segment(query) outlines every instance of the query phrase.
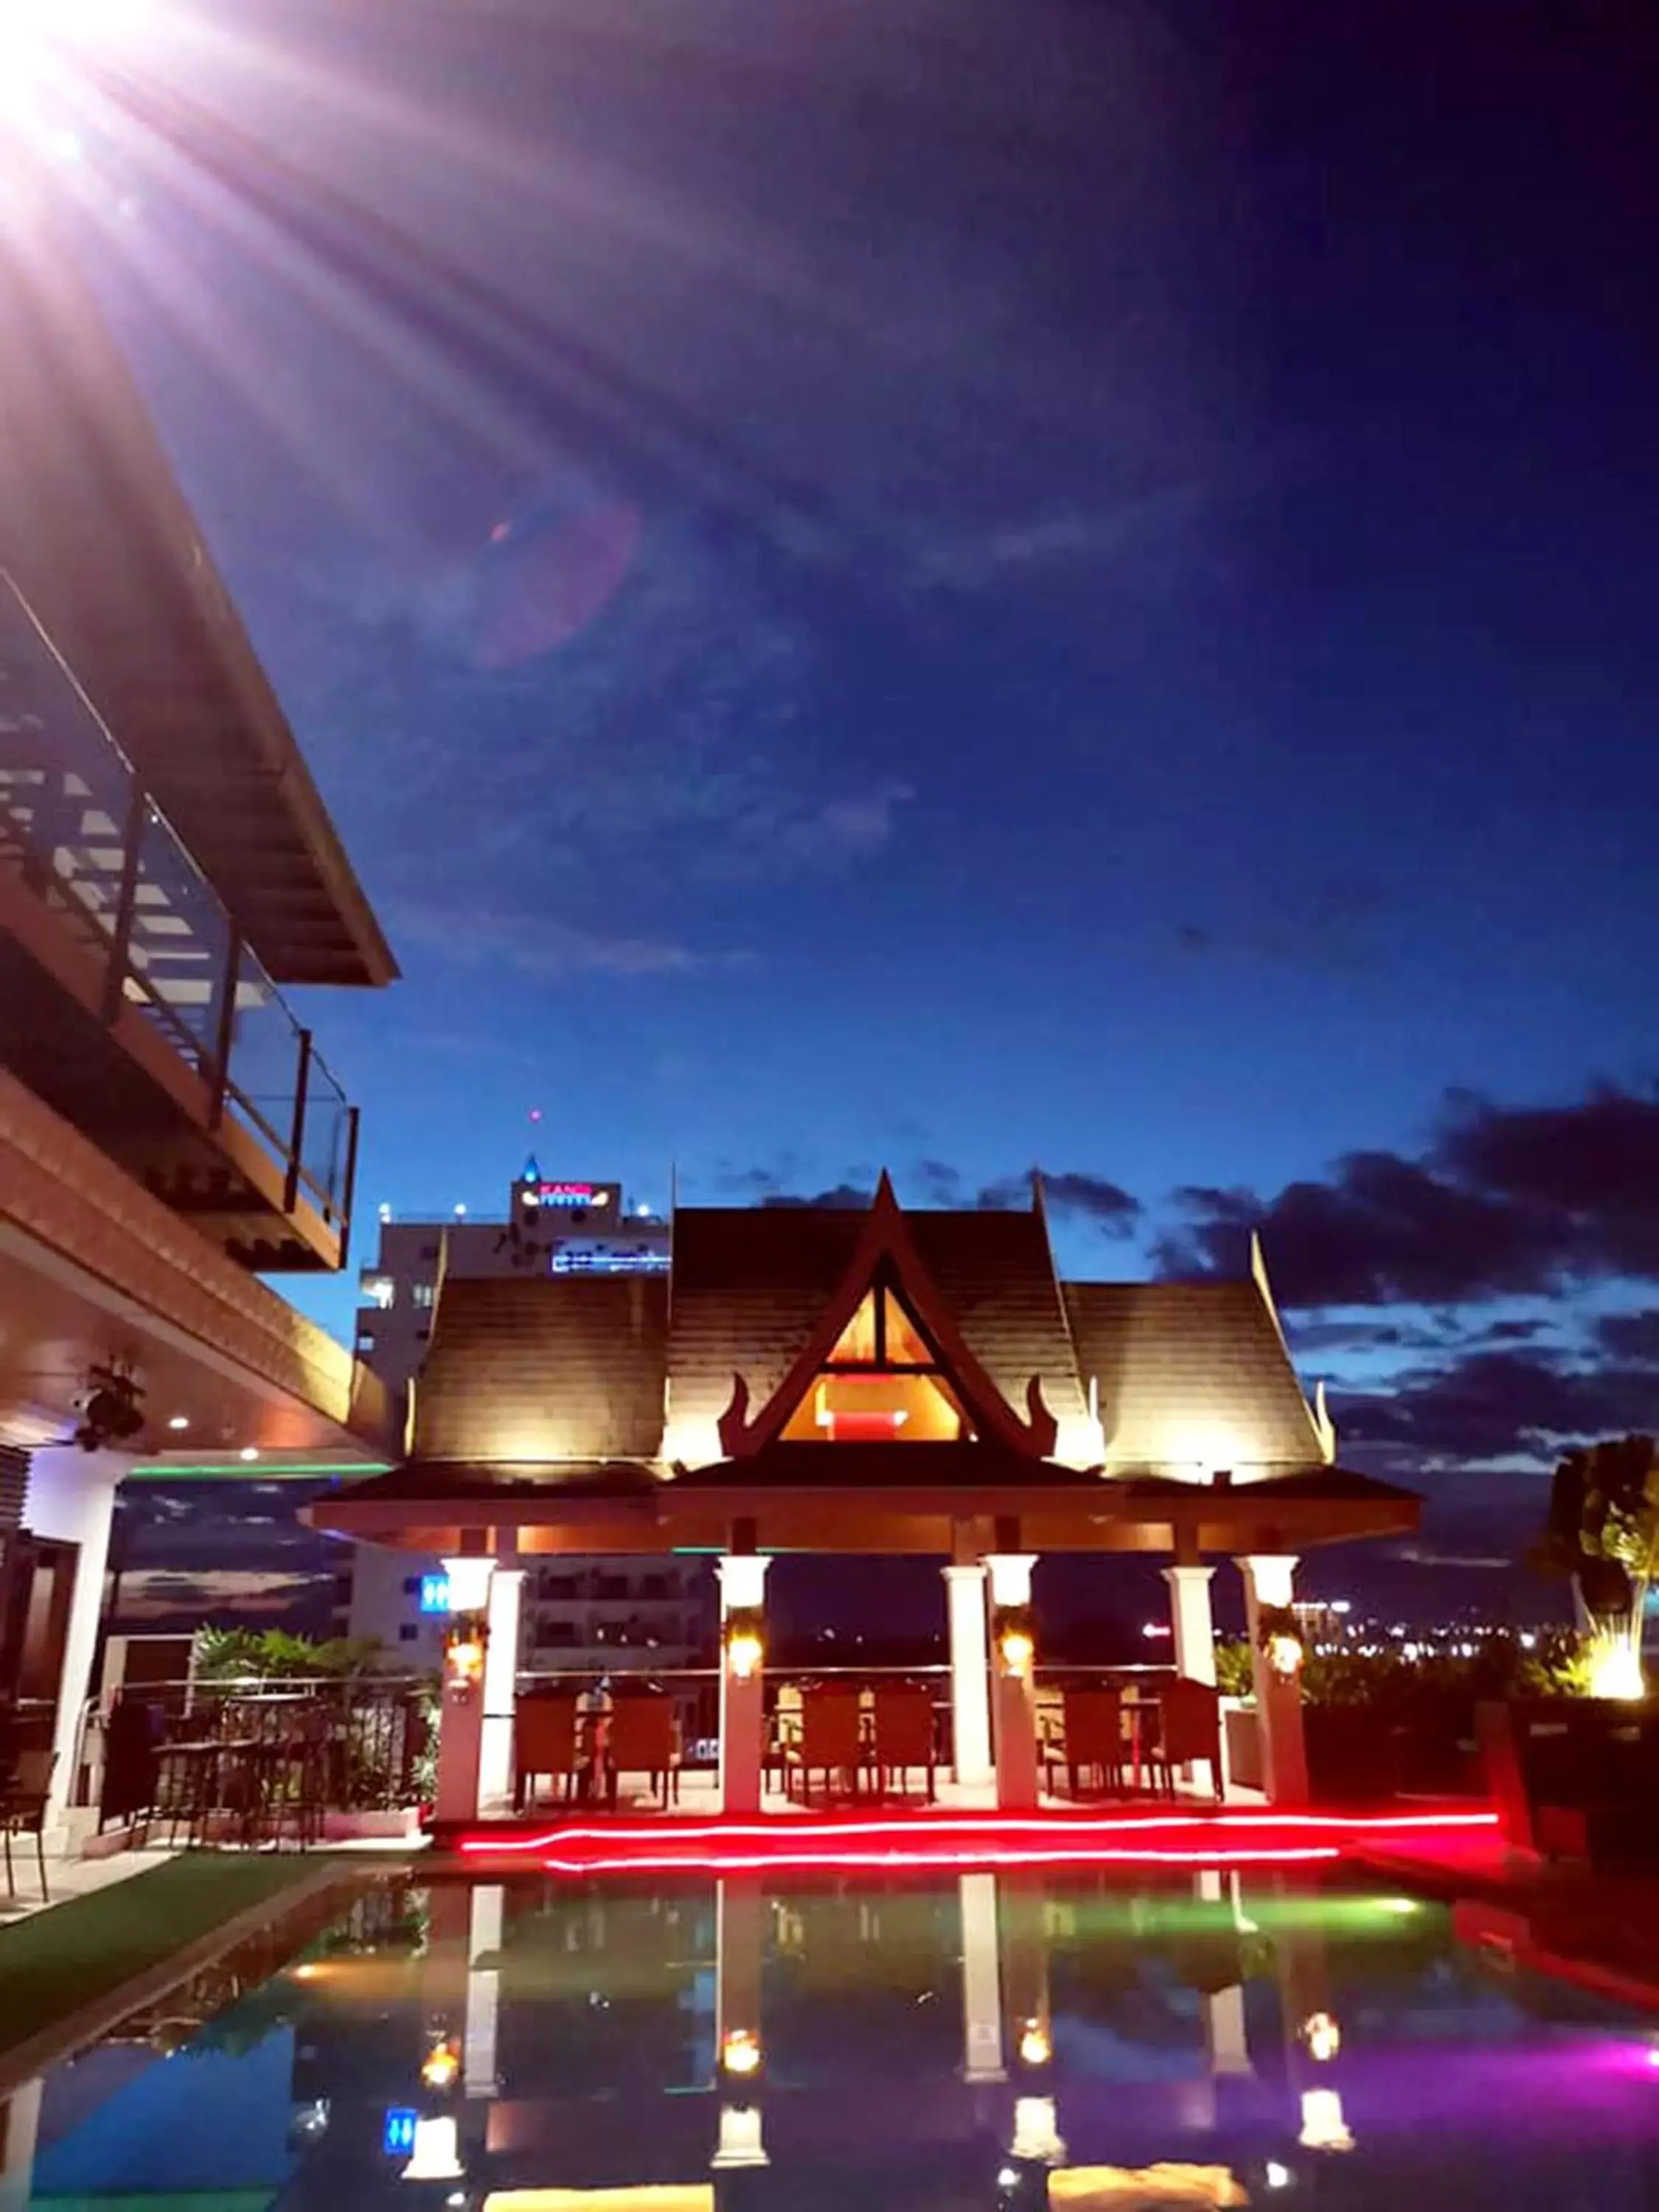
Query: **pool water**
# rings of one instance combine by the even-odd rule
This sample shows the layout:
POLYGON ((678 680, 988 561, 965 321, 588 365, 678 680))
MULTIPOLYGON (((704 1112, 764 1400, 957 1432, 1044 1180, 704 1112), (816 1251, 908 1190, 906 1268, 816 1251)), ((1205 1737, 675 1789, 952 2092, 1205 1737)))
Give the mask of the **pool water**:
POLYGON ((354 2208, 444 2206, 456 2212, 1033 2212, 1036 2207, 1446 2207, 1631 2212, 1659 2203, 1659 2029, 1557 1983, 1518 1976, 1467 1942, 1455 1913, 1344 1880, 1293 1880, 1255 1869, 1145 1881, 1024 1874, 778 1888, 748 1879, 672 1886, 380 1880, 353 1894, 325 1930, 297 1929, 289 1964, 216 2011, 236 1980, 234 1960, 15 2094, 5 2115, 3 2212, 354 2212, 354 2208))

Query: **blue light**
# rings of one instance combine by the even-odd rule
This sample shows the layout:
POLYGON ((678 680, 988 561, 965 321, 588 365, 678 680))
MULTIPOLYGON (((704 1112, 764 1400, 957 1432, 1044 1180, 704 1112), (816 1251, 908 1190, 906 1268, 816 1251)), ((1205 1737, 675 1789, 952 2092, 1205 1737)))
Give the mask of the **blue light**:
POLYGON ((450 1579, 447 1573, 434 1573, 422 1574, 420 1583, 419 1610, 424 1615, 440 1614, 447 1615, 452 1611, 450 1579))
POLYGON ((385 2116, 383 2136, 383 2150, 387 2155, 407 2156, 414 2150, 418 2115, 413 2109, 394 2108, 387 2111, 385 2116))

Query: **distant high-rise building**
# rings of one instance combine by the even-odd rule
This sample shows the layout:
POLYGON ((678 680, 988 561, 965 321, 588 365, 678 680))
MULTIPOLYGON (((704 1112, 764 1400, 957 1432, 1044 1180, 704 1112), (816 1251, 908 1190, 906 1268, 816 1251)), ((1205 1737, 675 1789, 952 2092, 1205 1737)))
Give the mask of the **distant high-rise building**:
MULTIPOLYGON (((548 1178, 532 1157, 509 1188, 505 1218, 475 1218, 461 1208, 435 1218, 398 1220, 381 1210, 378 1257, 361 1270, 357 1355, 392 1387, 416 1386, 443 1281, 550 1274, 666 1273, 670 1264, 671 1224, 645 1206, 628 1206, 618 1182, 548 1178)), ((618 1670, 688 1664, 702 1643, 703 1576, 696 1563, 678 1559, 565 1558, 533 1571, 524 1590, 521 1663, 529 1670, 618 1670)), ((439 1562, 363 1546, 356 1549, 341 1624, 346 1634, 380 1642, 387 1665, 426 1668, 438 1663, 445 1627, 439 1562)))

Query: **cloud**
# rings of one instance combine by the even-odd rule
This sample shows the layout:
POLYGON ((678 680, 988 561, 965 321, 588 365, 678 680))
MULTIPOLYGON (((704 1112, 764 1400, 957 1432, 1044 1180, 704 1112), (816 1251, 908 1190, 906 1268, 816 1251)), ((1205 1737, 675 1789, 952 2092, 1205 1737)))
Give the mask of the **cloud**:
POLYGON ((1444 1365, 1408 1370, 1375 1392, 1333 1394, 1333 1408, 1346 1452, 1384 1449, 1390 1458, 1417 1470, 1498 1463, 1547 1464, 1571 1443, 1653 1425, 1656 1385, 1651 1371, 1617 1366, 1587 1367, 1542 1352, 1479 1350, 1444 1365))
MULTIPOLYGON (((1659 1307, 1608 1315, 1598 1317, 1593 1330, 1597 1348, 1612 1358, 1641 1366, 1659 1367, 1659 1307)), ((1659 1410, 1653 1418, 1659 1422, 1659 1410)))
POLYGON ((689 976, 730 971, 752 964, 752 956, 738 951, 702 951, 674 940, 639 934, 593 931, 556 921, 531 910, 516 911, 481 904, 401 902, 387 909, 390 929, 403 945, 415 945, 451 963, 488 967, 539 981, 556 981, 586 974, 629 979, 689 976))
POLYGON ((1250 1230, 1261 1231, 1278 1295, 1287 1307, 1365 1306, 1401 1302, 1452 1307, 1498 1296, 1556 1293, 1574 1284, 1626 1275, 1659 1280, 1659 1098, 1601 1085, 1567 1105, 1513 1109, 1465 1092, 1451 1093, 1431 1145, 1416 1158, 1380 1150, 1344 1155, 1323 1180, 1291 1182, 1268 1200, 1246 1189, 1189 1187, 1176 1194, 1188 1220, 1160 1241, 1156 1256, 1165 1274, 1240 1272, 1250 1230))
POLYGON ((869 1188, 842 1182, 807 1196, 776 1191, 762 1196, 760 1203, 767 1208, 822 1209, 867 1209, 871 1204, 872 1194, 869 1188))

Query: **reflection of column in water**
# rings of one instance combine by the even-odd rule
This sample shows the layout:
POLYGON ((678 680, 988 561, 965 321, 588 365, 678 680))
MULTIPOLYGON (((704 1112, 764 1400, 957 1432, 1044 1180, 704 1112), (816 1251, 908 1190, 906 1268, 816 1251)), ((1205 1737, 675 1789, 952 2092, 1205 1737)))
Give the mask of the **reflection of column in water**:
POLYGON ((1005 2078, 998 1926, 997 1877, 988 1872, 960 1875, 958 1887, 961 1918, 963 2002, 964 2025, 964 2077, 970 2082, 999 2081, 1005 2078))
POLYGON ((1046 2070, 1052 2057, 1052 2021, 1048 1967, 1048 1942, 1044 1920, 1044 1896, 1040 1874, 1024 1870, 1003 1875, 1000 1890, 1002 1920, 1006 2004, 1011 2045, 1021 2081, 1034 2087, 1047 2087, 1046 2070))
POLYGON ((502 1945, 505 1889, 501 1884, 484 1884, 471 1890, 463 2047, 465 2088, 468 2098, 493 2098, 497 2088, 497 2041, 500 1974, 497 1968, 480 1962, 498 1956, 502 1945))
POLYGON ((1279 1990, 1288 2081, 1294 2101, 1297 2141, 1303 2148, 1323 2153, 1351 2150, 1354 2139, 1346 2124, 1337 2061, 1340 2048, 1340 2027, 1331 2008, 1328 1949, 1322 1929, 1291 1922, 1292 1898, 1281 1876, 1273 1881, 1280 1910, 1273 1944, 1279 1990))
MULTIPOLYGON (((1248 2075, 1252 2070, 1249 2051, 1243 1980, 1204 1996, 1205 2033, 1212 2076, 1248 2075)), ((1220 1906, 1224 1902, 1223 1877, 1214 1870, 1200 1873, 1195 1881, 1195 1893, 1203 1903, 1220 1906)), ((1237 1921, 1236 1901, 1233 1917, 1237 1921)))
POLYGON ((762 2005, 765 1903, 758 1880, 745 1876, 716 1883, 716 2046, 720 2102, 717 2140, 710 2161, 714 2171, 728 2175, 766 2166, 761 2089, 764 2060, 762 2005))
POLYGON ((33 2166, 43 2087, 43 2081, 38 2078, 19 2087, 0 2111, 0 2212, 25 2212, 32 2199, 33 2166))

